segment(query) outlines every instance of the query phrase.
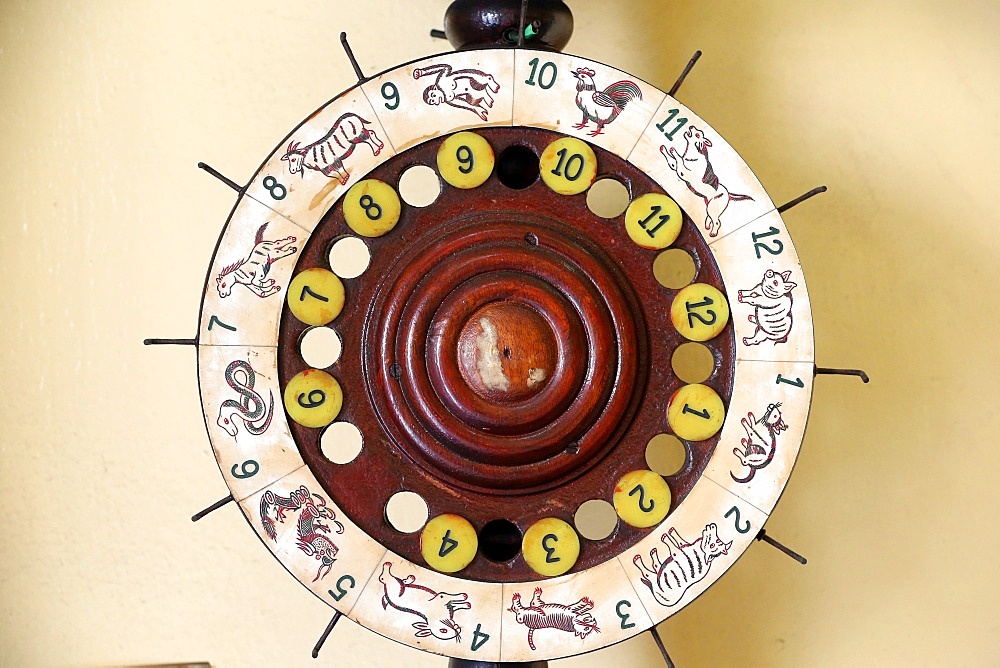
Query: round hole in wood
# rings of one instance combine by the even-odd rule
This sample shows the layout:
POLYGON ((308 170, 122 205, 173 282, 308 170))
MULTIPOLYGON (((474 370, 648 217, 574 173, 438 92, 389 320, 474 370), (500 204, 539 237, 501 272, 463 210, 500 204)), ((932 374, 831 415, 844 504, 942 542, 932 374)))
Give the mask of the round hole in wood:
POLYGON ((611 178, 604 178, 596 181, 589 190, 587 196, 587 204, 590 211, 601 218, 610 219, 620 216, 628 207, 630 203, 630 194, 628 188, 618 180, 611 178))
POLYGON ((410 491, 403 491, 395 494, 388 501, 385 508, 385 516, 390 525, 401 533, 414 533, 422 528, 426 524, 428 517, 428 506, 420 495, 410 491))
POLYGON ((597 541, 606 539, 613 533, 618 523, 618 515, 611 503, 603 500, 594 499, 582 503, 574 515, 574 522, 576 529, 580 535, 589 540, 597 541))
POLYGON ((364 273, 367 269, 371 260, 371 254, 365 242, 358 237, 348 236, 340 239, 332 244, 329 254, 329 263, 332 271, 340 277, 346 279, 356 278, 364 273))
POLYGON ((712 351, 706 346, 700 343, 688 342, 677 347, 673 353, 671 362, 674 373, 686 383, 693 384, 702 383, 710 377, 715 369, 716 361, 712 351))
POLYGON ((529 148, 521 145, 513 145, 503 150, 497 160, 496 173, 501 183, 508 188, 519 190, 527 188, 537 181, 540 172, 538 156, 529 148))
POLYGON ((438 174, 430 167, 423 165, 414 165, 403 172, 399 181, 398 188, 401 198, 408 204, 415 207, 422 208, 430 205, 437 199, 441 191, 441 184, 438 174))
POLYGON ((333 463, 342 465, 350 463, 359 455, 363 448, 363 437, 359 429, 353 424, 346 422, 335 422, 325 429, 321 437, 321 450, 324 456, 333 463))
POLYGON ((332 329, 328 327, 313 327, 304 333, 300 341, 300 353, 304 361, 310 366, 317 369, 325 369, 338 361, 342 352, 342 343, 339 335, 332 329))
POLYGON ((486 559, 498 563, 510 561, 520 553, 522 538, 521 532, 515 524, 507 520, 497 519, 487 523, 479 532, 479 551, 486 559))
POLYGON ((647 445, 645 456, 647 464, 652 471, 663 476, 672 476, 680 472, 686 465, 688 458, 687 448, 683 442, 674 435, 666 434, 659 434, 651 439, 647 445))
POLYGON ((674 248, 666 250, 658 255, 653 264, 653 271, 655 279, 663 286, 672 289, 680 289, 692 283, 697 275, 697 267, 693 258, 687 251, 679 248, 674 248))

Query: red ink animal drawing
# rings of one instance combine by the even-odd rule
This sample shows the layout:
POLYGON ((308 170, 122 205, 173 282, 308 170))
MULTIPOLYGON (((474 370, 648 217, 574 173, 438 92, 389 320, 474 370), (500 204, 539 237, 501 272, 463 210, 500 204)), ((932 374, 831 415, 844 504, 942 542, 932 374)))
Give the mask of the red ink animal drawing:
POLYGON ((633 82, 625 80, 612 84, 602 91, 598 91, 594 80, 595 70, 587 68, 579 68, 571 73, 577 80, 577 89, 576 104, 583 114, 581 123, 573 125, 577 129, 582 129, 592 122, 596 124, 596 129, 588 134, 592 137, 602 134, 604 127, 614 121, 625 109, 627 104, 633 99, 642 99, 641 89, 633 82))
POLYGON ((487 121, 490 109, 494 106, 494 99, 491 94, 498 94, 500 87, 492 75, 479 70, 469 69, 453 70, 448 64, 438 64, 413 70, 413 79, 436 75, 435 82, 424 91, 423 98, 426 104, 436 106, 444 103, 453 107, 470 111, 479 116, 482 120, 487 121))
POLYGON ((525 625, 528 629, 527 641, 530 649, 537 650, 533 640, 533 635, 536 630, 550 628, 573 633, 582 640, 592 633, 601 633, 596 620, 590 612, 595 606, 590 598, 584 597, 571 605, 543 602, 541 598, 542 588, 536 588, 528 606, 523 606, 519 592, 513 595, 510 610, 514 614, 517 623, 525 625))
POLYGON ((686 144, 684 152, 679 154, 673 147, 660 146, 660 151, 670 167, 692 192, 704 200, 706 207, 705 229, 709 230, 711 238, 717 236, 722 224, 721 217, 733 201, 753 200, 750 196, 731 193, 719 180, 708 157, 708 150, 713 144, 702 132, 692 125, 684 133, 686 144))
POLYGON ((472 609, 466 593, 452 594, 435 591, 429 588, 415 583, 415 578, 412 574, 404 578, 399 578, 391 573, 392 562, 384 562, 379 579, 384 588, 382 607, 386 610, 390 606, 399 611, 415 616, 419 619, 411 624, 416 630, 415 636, 419 638, 431 636, 440 640, 450 640, 461 641, 461 626, 453 620, 456 611, 472 609))
POLYGON ((774 345, 786 342, 793 324, 792 309, 792 290, 798 285, 790 280, 791 271, 779 272, 767 269, 760 283, 750 289, 738 291, 738 301, 754 306, 754 313, 748 316, 749 321, 757 326, 752 337, 742 339, 744 345, 757 345, 766 341, 772 341, 774 345))
POLYGON ((293 254, 298 250, 294 245, 297 237, 291 236, 277 240, 265 241, 263 237, 268 223, 264 223, 257 232, 253 249, 245 260, 239 261, 222 269, 216 279, 218 292, 221 298, 227 298, 235 286, 241 284, 245 286, 260 298, 265 298, 280 291, 281 287, 276 285, 274 279, 268 277, 271 265, 276 261, 293 254))
POLYGON ((662 562, 657 553, 657 547, 650 551, 651 567, 646 567, 640 555, 636 555, 633 560, 641 574, 640 581, 648 587, 656 601, 662 605, 670 607, 678 603, 689 588, 706 577, 714 560, 720 556, 726 555, 733 542, 725 543, 718 537, 716 523, 705 525, 700 540, 690 543, 684 541, 673 527, 660 538, 667 548, 669 554, 662 562))
POLYGON ((342 185, 346 185, 351 175, 345 166, 345 162, 360 144, 366 144, 372 149, 373 155, 378 156, 384 146, 373 131, 367 127, 371 123, 354 113, 348 112, 341 116, 326 135, 310 144, 301 147, 298 142, 291 142, 281 160, 289 163, 288 168, 290 173, 304 175, 305 170, 319 171, 325 176, 338 179, 342 185))
POLYGON ((269 393, 269 402, 265 402, 259 393, 254 390, 256 374, 249 363, 241 360, 235 360, 229 364, 225 372, 225 379, 228 385, 240 395, 240 401, 229 399, 222 402, 216 423, 235 439, 238 433, 237 420, 241 421, 246 431, 254 435, 260 435, 268 429, 273 415, 273 392, 269 393))
POLYGON ((757 470, 764 468, 773 460, 776 450, 777 436, 788 428, 782 417, 780 410, 781 403, 771 403, 763 415, 758 421, 753 412, 748 412, 746 417, 740 421, 747 435, 745 439, 741 439, 742 450, 738 449, 732 450, 743 466, 749 468, 749 473, 743 477, 738 477, 731 472, 732 479, 739 483, 745 483, 752 480, 757 470))
POLYGON ((304 485, 292 491, 288 497, 282 497, 269 490, 262 497, 260 507, 260 518, 266 534, 275 542, 277 538, 274 520, 284 523, 284 515, 286 511, 298 511, 297 526, 297 545, 302 552, 321 562, 313 582, 325 577, 329 573, 339 551, 337 546, 323 534, 330 534, 330 527, 322 521, 329 520, 336 525, 338 534, 343 534, 345 530, 343 525, 335 519, 335 512, 327 506, 325 498, 310 492, 304 485), (273 509, 274 519, 270 518, 273 509))

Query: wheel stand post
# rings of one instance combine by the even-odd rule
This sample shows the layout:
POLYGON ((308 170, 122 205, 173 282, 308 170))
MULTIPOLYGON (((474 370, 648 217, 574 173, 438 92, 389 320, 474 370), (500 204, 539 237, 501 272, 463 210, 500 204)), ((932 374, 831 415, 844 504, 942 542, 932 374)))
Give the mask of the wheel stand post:
POLYGON ((449 668, 548 668, 548 661, 521 662, 498 662, 480 661, 452 658, 449 662, 449 668))

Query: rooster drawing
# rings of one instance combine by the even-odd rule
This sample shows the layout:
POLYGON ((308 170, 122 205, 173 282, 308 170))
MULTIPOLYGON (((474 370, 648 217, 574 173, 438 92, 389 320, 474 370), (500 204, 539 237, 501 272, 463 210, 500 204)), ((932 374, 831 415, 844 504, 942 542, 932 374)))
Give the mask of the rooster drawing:
POLYGON ((592 121, 598 125, 596 129, 588 134, 593 137, 603 133, 604 126, 614 121, 624 110, 628 102, 635 98, 642 99, 641 91, 634 82, 625 80, 612 84, 602 91, 598 91, 594 79, 595 71, 588 68, 579 68, 571 73, 577 78, 577 90, 576 103, 583 114, 582 123, 572 126, 577 129, 582 129, 592 121))

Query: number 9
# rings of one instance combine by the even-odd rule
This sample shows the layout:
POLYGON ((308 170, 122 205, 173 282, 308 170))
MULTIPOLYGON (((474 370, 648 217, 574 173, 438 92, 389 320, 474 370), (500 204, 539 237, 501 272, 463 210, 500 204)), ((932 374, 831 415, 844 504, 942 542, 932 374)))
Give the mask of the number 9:
POLYGON ((385 107, 389 110, 397 110, 400 104, 400 97, 398 89, 392 82, 386 82, 381 89, 381 93, 386 102, 385 107))

